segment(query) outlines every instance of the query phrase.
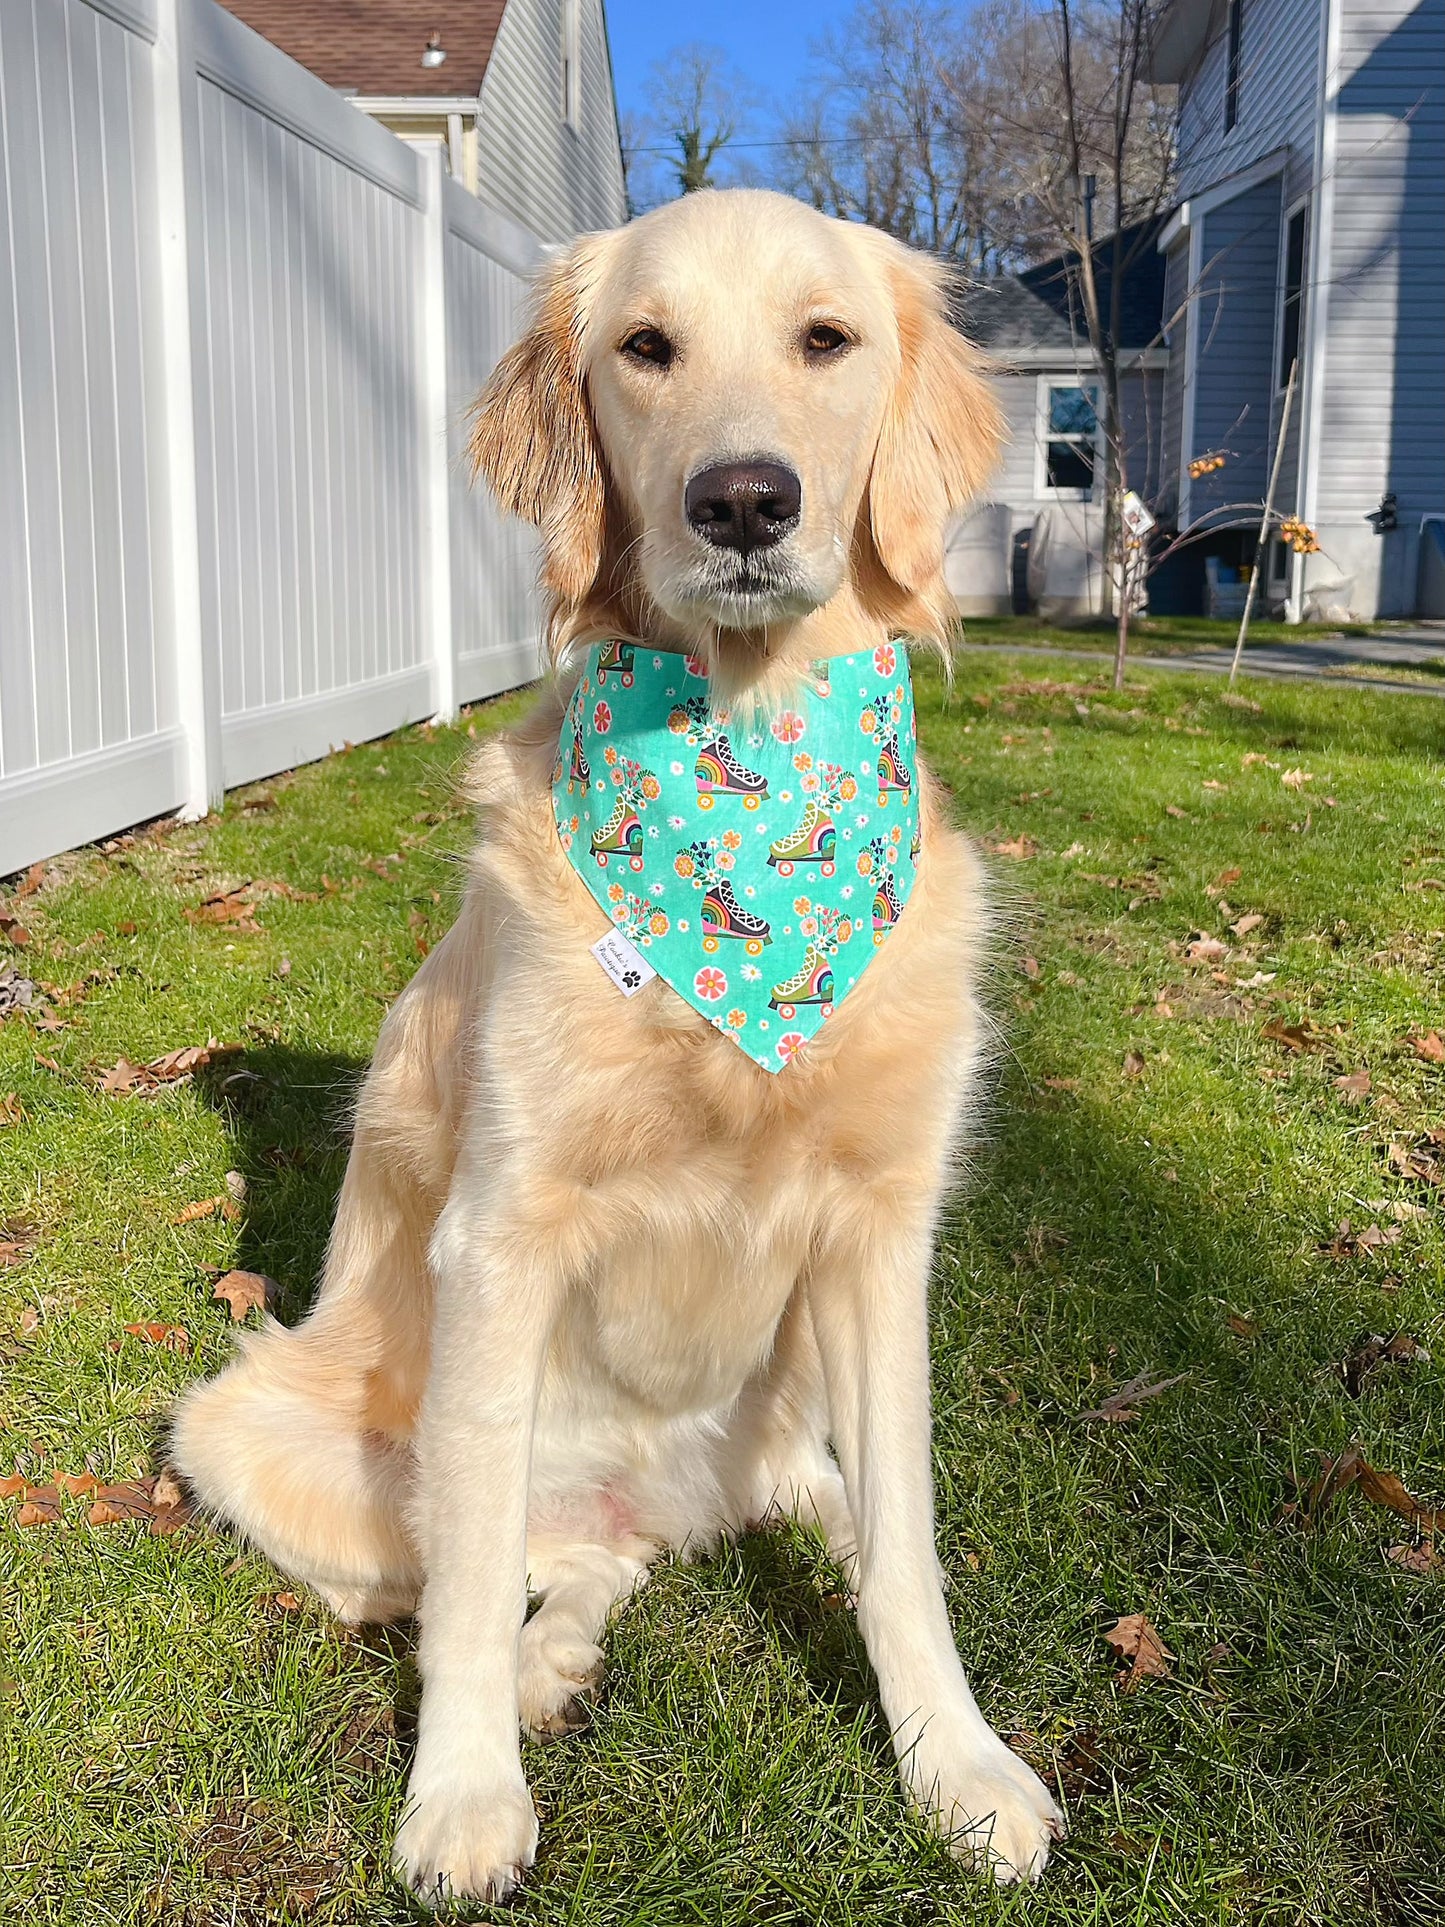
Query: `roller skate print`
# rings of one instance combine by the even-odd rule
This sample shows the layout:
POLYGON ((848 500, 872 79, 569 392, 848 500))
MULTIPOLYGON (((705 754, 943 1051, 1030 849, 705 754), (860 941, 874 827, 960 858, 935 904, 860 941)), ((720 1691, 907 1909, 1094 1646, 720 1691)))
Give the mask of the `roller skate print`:
POLYGON ((800 896, 794 903, 799 914, 798 931, 807 940, 802 964, 795 975, 774 985, 769 999, 771 1007, 785 1023, 793 1019, 802 1006, 817 1005, 824 1020, 832 1014, 835 983, 832 961, 840 947, 852 937, 853 922, 834 908, 800 896))
POLYGON ((719 730, 700 750, 695 767, 695 776, 698 808, 710 809, 718 795, 741 795, 744 809, 755 810, 770 795, 765 774, 748 767, 738 759, 726 734, 719 730))
POLYGON ((901 701, 894 699, 902 692, 895 692, 894 697, 878 697, 867 704, 860 719, 860 727, 874 742, 879 807, 886 807, 890 793, 911 794, 913 783, 912 771, 905 757, 899 734, 902 711, 901 701))
POLYGON ((799 864, 818 864, 822 876, 829 879, 835 872, 836 844, 835 813, 854 801, 858 792, 857 779, 853 772, 834 762, 816 762, 808 752, 798 752, 793 759, 806 800, 803 818, 792 835, 772 842, 767 860, 781 878, 791 876, 799 864))
POLYGON ((895 875, 902 832, 895 829, 891 836, 874 837, 859 853, 856 864, 860 876, 873 883, 872 932, 875 946, 882 943, 898 919, 902 906, 897 892, 895 875))
POLYGON ((644 868, 645 833, 640 814, 661 792, 657 776, 634 759, 623 756, 610 744, 603 753, 612 779, 619 790, 611 816, 591 837, 591 852, 604 870, 612 857, 625 857, 631 871, 639 874, 644 868))
POLYGON ((772 940, 770 923, 737 902, 730 875, 742 840, 737 831, 727 830, 719 837, 696 840, 678 852, 674 860, 674 872, 704 892, 700 913, 703 951, 715 954, 724 940, 741 941, 748 956, 758 956, 772 940))
POLYGON ((758 956, 772 940, 770 924, 765 920, 737 904, 730 881, 723 877, 709 889, 703 900, 700 914, 703 930, 702 946, 705 952, 715 953, 724 939, 740 940, 748 956, 758 956))
POLYGON ((600 650, 596 668, 597 689, 604 689, 609 677, 616 678, 624 689, 631 689, 635 679, 635 647, 628 642, 614 641, 600 650))
POLYGON ((782 877, 791 877, 798 865, 818 864, 822 876, 831 877, 835 874, 836 830, 832 819, 824 813, 816 799, 810 798, 806 804, 802 820, 792 835, 771 842, 767 862, 782 877))

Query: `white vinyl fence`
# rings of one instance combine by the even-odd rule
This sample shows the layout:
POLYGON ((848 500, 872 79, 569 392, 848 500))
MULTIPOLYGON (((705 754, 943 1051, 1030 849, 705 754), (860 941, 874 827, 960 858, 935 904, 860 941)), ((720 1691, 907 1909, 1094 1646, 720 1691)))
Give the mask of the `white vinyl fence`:
POLYGON ((0 874, 170 809, 200 813, 231 787, 531 679, 539 664, 534 537, 467 487, 464 409, 515 330, 540 243, 445 177, 439 150, 412 150, 208 0, 0 0, 0 874))

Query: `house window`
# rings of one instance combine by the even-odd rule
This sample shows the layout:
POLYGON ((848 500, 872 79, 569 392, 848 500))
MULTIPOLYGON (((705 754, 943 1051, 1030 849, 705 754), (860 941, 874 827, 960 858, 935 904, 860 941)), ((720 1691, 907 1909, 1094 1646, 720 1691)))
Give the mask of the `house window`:
POLYGON ((579 129, 581 117, 581 51, 580 0, 562 0, 561 111, 564 122, 575 130, 579 129))
POLYGON ((1243 0, 1230 0, 1228 12, 1227 39, 1227 58, 1224 121, 1226 134, 1233 129, 1238 120, 1241 71, 1241 47, 1243 0))
POLYGON ((1300 347, 1305 263, 1306 209, 1303 205, 1289 216, 1286 232, 1284 274, 1281 296, 1280 349, 1276 388, 1281 391, 1287 386, 1291 369, 1298 358, 1300 347))
POLYGON ((1044 427, 1042 492, 1088 501, 1091 497, 1100 450, 1100 425, 1098 415, 1098 391, 1096 387, 1048 382, 1043 399, 1044 427))

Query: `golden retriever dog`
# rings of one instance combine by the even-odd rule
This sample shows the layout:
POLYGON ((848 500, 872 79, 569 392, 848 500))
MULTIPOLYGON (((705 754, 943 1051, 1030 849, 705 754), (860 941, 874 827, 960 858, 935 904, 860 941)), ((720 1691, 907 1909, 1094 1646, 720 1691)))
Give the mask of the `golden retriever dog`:
POLYGON ((474 461, 504 509, 540 525, 556 675, 527 722, 479 748, 469 782, 482 822, 458 919, 390 1011, 359 1100, 355 1136, 317 1305, 294 1331, 268 1320, 229 1368, 178 1406, 172 1454, 201 1500, 352 1622, 417 1613, 424 1698, 395 1864, 421 1897, 503 1898, 533 1861, 539 1830, 519 1737, 558 1735, 584 1722, 606 1622, 662 1551, 689 1552, 789 1513, 820 1529, 850 1581, 908 1799, 965 1857, 1005 1880, 1036 1878, 1063 1823, 1049 1792, 982 1718, 956 1651, 933 1540, 927 1310, 933 1239, 976 1073, 982 1023, 975 987, 989 916, 982 870, 921 771, 918 877, 891 937, 798 1060, 770 1075, 659 978, 625 999, 588 952, 609 923, 560 845, 550 785, 580 645, 621 638, 694 657, 729 699, 769 708, 819 661, 910 637, 945 646, 944 521, 984 486, 999 426, 978 358, 948 322, 939 269, 887 237, 766 192, 693 194, 620 230, 585 236, 543 271, 531 326, 495 369, 475 412, 474 461), (772 518, 756 540, 721 541, 693 513, 691 481, 713 472, 724 514, 772 518))

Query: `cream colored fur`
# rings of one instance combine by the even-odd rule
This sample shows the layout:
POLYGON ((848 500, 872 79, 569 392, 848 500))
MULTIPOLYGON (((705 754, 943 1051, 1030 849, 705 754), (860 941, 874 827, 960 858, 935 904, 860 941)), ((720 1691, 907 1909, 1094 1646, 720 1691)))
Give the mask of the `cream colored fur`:
POLYGON ((923 772, 920 878, 887 944, 815 1042, 781 1074, 768 1075, 658 980, 624 1001, 587 951, 607 922, 556 842, 549 793, 572 642, 600 632, 701 652, 736 699, 780 700, 803 663, 905 633, 942 637, 942 520, 987 477, 997 426, 972 354, 945 322, 936 272, 892 242, 768 194, 702 194, 578 246, 547 273, 533 327, 498 369, 478 409, 475 457, 504 504, 544 526, 559 674, 525 725, 482 746, 470 782, 482 823, 460 916, 388 1015, 360 1101, 354 1145, 316 1309, 295 1331, 268 1321, 224 1374, 187 1395, 174 1420, 174 1457, 203 1500, 350 1620, 419 1612, 424 1701, 396 1863, 421 1895, 503 1896, 533 1859, 538 1829, 519 1754, 519 1730, 555 1735, 580 1722, 606 1620, 662 1549, 693 1549, 791 1511, 820 1526, 850 1577, 908 1797, 967 1855, 1006 1879, 1037 1876, 1062 1823, 1046 1789, 985 1724, 964 1681, 933 1551, 926 1316, 932 1240, 980 1050, 974 984, 988 920, 984 878, 923 772), (762 572, 736 574, 684 524, 686 477, 708 462, 762 455, 792 463, 804 479, 803 521, 762 572), (645 324, 675 344, 669 368, 639 365, 624 345, 645 324), (820 318, 847 335, 842 353, 811 359, 803 344, 820 318))

